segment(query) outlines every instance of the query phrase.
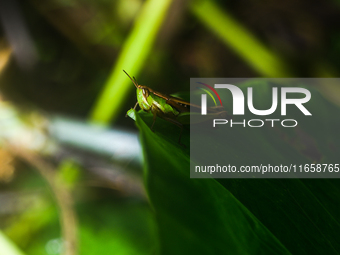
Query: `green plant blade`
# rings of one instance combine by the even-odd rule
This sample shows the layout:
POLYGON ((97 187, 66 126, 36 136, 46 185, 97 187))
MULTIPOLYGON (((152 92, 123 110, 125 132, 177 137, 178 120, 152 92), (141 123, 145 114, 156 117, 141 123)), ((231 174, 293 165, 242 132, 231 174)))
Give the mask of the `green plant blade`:
POLYGON ((119 112, 119 108, 130 90, 134 88, 131 82, 123 71, 123 69, 135 76, 138 74, 151 50, 154 41, 167 12, 167 10, 172 0, 148 0, 144 5, 141 12, 136 21, 132 31, 124 44, 120 54, 110 76, 107 81, 92 111, 90 118, 91 121, 103 124, 107 124, 110 120, 114 120, 119 112))
POLYGON ((191 8, 192 12, 196 15, 199 20, 213 32, 229 47, 230 47, 253 68, 265 77, 285 77, 289 76, 290 72, 283 60, 276 54, 264 45, 249 31, 235 20, 224 10, 222 11, 220 7, 212 1, 208 0, 198 0, 192 1, 191 8))
MULTIPOLYGON (((155 212, 159 231, 160 245, 159 250, 160 254, 290 254, 287 250, 265 226, 225 188, 213 179, 194 180, 189 178, 189 159, 188 150, 182 147, 176 143, 177 139, 171 140, 180 131, 170 127, 171 134, 169 139, 152 132, 142 119, 136 114, 136 122, 141 132, 146 168, 146 184, 151 204, 155 212)), ((160 120, 155 126, 156 130, 166 123, 160 120)), ((188 134, 184 134, 183 142, 187 141, 188 134)), ((129 114, 133 114, 134 110, 130 110, 129 114)), ((149 122, 148 118, 144 119, 149 122)))
MULTIPOLYGON (((194 252, 200 254, 282 254, 286 253, 311 255, 316 254, 339 254, 340 211, 338 205, 340 198, 340 179, 217 179, 189 179, 189 148, 184 148, 177 144, 179 128, 160 119, 156 119, 155 132, 150 131, 153 116, 142 112, 136 113, 131 110, 130 114, 134 113, 137 125, 140 130, 145 162, 145 181, 151 204, 155 212, 159 231, 160 254, 181 254, 194 252)), ((287 118, 299 119, 299 129, 274 128, 229 130, 229 140, 227 144, 214 140, 207 134, 207 148, 215 147, 225 153, 227 159, 233 164, 251 165, 254 160, 265 159, 273 164, 304 163, 337 163, 340 155, 340 122, 338 116, 339 108, 329 102, 316 91, 309 87, 314 98, 305 107, 312 113, 314 117, 301 117, 301 112, 292 108, 287 118)), ((266 109, 271 105, 270 98, 272 86, 278 87, 278 84, 257 83, 256 85, 250 82, 246 85, 253 85, 256 96, 254 103, 259 109, 266 109)), ((222 101, 227 102, 226 106, 229 110, 232 103, 231 96, 221 93, 222 101)), ((188 146, 189 143, 189 132, 185 130, 181 141, 188 146)), ((226 132, 221 127, 217 132, 226 132)), ((241 86, 244 92, 248 86, 241 86)))

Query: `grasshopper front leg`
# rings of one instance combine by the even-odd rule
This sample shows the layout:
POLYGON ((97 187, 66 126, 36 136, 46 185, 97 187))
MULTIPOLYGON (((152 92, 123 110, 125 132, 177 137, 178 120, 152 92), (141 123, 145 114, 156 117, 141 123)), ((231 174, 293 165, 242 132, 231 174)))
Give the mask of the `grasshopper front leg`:
POLYGON ((136 110, 137 105, 139 104, 138 101, 137 101, 133 109, 136 110))
MULTIPOLYGON (((136 110, 137 105, 140 104, 138 102, 138 100, 133 108, 133 110, 136 110)), ((126 113, 125 117, 127 117, 129 115, 126 113)))

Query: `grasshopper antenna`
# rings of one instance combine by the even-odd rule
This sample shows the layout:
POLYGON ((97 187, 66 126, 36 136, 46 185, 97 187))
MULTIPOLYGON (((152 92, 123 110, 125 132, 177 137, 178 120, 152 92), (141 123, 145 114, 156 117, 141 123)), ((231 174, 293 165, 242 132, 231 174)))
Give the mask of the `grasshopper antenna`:
POLYGON ((134 80, 137 85, 138 85, 138 83, 135 77, 133 77, 134 80))
POLYGON ((136 88, 138 88, 138 84, 135 78, 133 79, 130 77, 128 73, 124 70, 123 70, 133 83, 134 84, 136 88))

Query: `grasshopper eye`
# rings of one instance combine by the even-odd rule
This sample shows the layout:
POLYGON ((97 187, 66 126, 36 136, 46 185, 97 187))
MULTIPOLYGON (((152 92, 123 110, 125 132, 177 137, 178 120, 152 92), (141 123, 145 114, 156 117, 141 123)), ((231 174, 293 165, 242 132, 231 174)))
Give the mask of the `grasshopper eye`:
POLYGON ((142 89, 142 91, 143 95, 147 98, 149 95, 149 91, 146 89, 142 89))

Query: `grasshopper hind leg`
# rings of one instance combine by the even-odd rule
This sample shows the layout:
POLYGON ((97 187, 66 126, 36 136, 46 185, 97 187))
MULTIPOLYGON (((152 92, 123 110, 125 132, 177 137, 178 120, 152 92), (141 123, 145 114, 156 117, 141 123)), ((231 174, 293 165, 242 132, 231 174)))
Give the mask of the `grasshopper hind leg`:
POLYGON ((179 122, 170 118, 164 117, 163 118, 163 119, 168 121, 174 124, 180 128, 181 128, 181 129, 179 137, 178 142, 181 146, 185 147, 185 145, 181 143, 181 139, 183 131, 183 126, 184 128, 183 124, 182 124, 179 122))
POLYGON ((185 147, 185 145, 180 142, 183 131, 183 124, 181 127, 180 135, 178 141, 179 144, 185 147))
POLYGON ((154 129, 153 129, 157 116, 158 116, 163 119, 169 122, 174 124, 180 128, 181 128, 180 135, 178 141, 178 142, 180 145, 185 147, 185 145, 181 143, 181 139, 183 131, 183 124, 179 122, 178 121, 168 117, 164 116, 164 114, 158 115, 159 114, 163 112, 158 108, 156 107, 152 107, 151 110, 151 111, 153 115, 153 122, 150 129, 154 132, 154 129))
POLYGON ((153 116, 153 122, 150 129, 151 129, 152 132, 154 132, 154 129, 153 129, 157 116, 157 115, 154 111, 153 116))

